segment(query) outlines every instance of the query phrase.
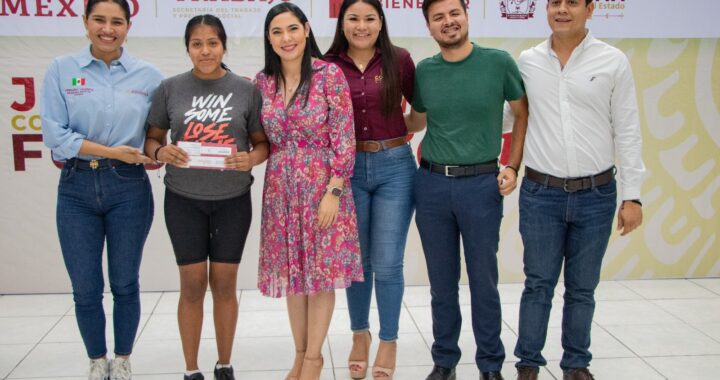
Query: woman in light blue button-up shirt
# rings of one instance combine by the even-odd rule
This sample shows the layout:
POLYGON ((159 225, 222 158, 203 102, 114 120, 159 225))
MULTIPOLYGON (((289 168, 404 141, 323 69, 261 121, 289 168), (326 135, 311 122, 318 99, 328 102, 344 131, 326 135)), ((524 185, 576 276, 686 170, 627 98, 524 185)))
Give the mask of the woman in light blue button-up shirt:
POLYGON ((163 77, 156 68, 129 55, 122 45, 131 26, 129 3, 125 0, 88 0, 83 19, 91 45, 81 52, 56 58, 50 65, 44 78, 41 109, 44 142, 52 151, 54 159, 64 162, 58 187, 57 210, 57 228, 64 261, 72 283, 77 321, 90 361, 90 379, 131 379, 129 359, 139 323, 140 309, 138 276, 143 247, 153 218, 153 200, 150 184, 143 164, 153 162, 142 153, 148 112, 152 96, 163 77), (105 311, 102 303, 104 284, 102 264, 103 246, 107 244, 107 263, 110 287, 114 299, 113 314, 115 359, 108 363, 105 333, 105 311))

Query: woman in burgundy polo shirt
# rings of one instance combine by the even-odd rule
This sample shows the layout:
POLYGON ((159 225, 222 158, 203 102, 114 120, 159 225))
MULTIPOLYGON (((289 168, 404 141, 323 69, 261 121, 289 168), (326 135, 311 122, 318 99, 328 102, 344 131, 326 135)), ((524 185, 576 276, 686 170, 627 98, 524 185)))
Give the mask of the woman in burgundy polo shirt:
POLYGON ((351 378, 362 378, 366 376, 371 338, 368 319, 373 285, 375 289, 380 325, 379 333, 380 343, 372 371, 373 379, 389 379, 393 376, 397 348, 398 324, 404 287, 403 260, 407 234, 414 207, 412 188, 416 166, 412 151, 406 139, 407 129, 403 119, 402 96, 412 102, 415 66, 409 54, 405 49, 391 45, 383 12, 379 0, 344 0, 341 6, 334 40, 324 59, 339 65, 349 83, 353 105, 357 150, 353 176, 351 182, 356 207, 365 282, 355 282, 346 291, 353 335, 353 345, 349 360, 351 378))

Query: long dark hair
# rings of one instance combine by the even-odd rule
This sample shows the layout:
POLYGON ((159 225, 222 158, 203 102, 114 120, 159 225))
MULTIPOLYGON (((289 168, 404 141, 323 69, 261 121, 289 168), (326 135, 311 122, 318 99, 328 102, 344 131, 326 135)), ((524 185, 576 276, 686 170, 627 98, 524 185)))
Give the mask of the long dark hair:
POLYGON ((124 12, 126 21, 128 22, 130 21, 131 13, 129 3, 125 0, 87 0, 85 9, 85 13, 86 17, 90 16, 93 9, 98 3, 107 2, 111 2, 116 4, 120 6, 124 12))
MULTIPOLYGON (((265 75, 272 76, 275 80, 275 91, 279 91, 279 85, 280 79, 284 82, 286 81, 282 72, 282 66, 280 57, 273 49, 269 39, 269 30, 270 24, 275 17, 283 13, 288 12, 292 13, 300 22, 304 27, 308 21, 307 17, 298 6, 289 2, 277 4, 270 9, 266 17, 264 27, 264 45, 265 65, 262 71, 265 75)), ((300 93, 304 98, 303 108, 307 105, 308 95, 310 86, 309 84, 312 73, 312 58, 316 58, 321 59, 323 56, 316 42, 312 29, 310 29, 302 59, 301 68, 301 77, 296 91, 288 103, 289 105, 300 93)))
POLYGON ((396 64, 397 60, 397 48, 390 42, 386 20, 379 0, 344 0, 340 9, 334 38, 332 43, 326 54, 333 54, 338 55, 342 52, 346 52, 349 48, 349 44, 342 27, 343 22, 347 9, 355 3, 362 2, 370 5, 375 9, 379 16, 381 21, 381 27, 375 45, 380 51, 382 58, 382 67, 383 87, 381 95, 381 110, 383 115, 387 117, 391 115, 401 101, 401 91, 400 74, 396 64))
MULTIPOLYGON (((227 52, 227 35, 224 26, 219 18, 210 14, 196 15, 188 21, 185 31, 184 38, 186 49, 189 53, 189 45, 191 36, 194 29, 201 25, 205 25, 214 29, 223 46, 223 50, 227 52)), ((230 71, 230 69, 221 61, 221 68, 230 71)))

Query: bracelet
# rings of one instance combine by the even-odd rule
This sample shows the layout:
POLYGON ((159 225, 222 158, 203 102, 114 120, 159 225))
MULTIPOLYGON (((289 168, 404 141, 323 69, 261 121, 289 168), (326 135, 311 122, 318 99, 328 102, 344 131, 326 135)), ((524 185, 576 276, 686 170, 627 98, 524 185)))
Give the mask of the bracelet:
POLYGON ((161 148, 165 147, 165 145, 159 145, 154 152, 154 157, 155 161, 160 162, 160 160, 158 158, 158 154, 161 148))
POLYGON ((515 173, 517 178, 518 174, 519 176, 518 169, 510 165, 506 165, 505 168, 507 168, 512 169, 515 173))

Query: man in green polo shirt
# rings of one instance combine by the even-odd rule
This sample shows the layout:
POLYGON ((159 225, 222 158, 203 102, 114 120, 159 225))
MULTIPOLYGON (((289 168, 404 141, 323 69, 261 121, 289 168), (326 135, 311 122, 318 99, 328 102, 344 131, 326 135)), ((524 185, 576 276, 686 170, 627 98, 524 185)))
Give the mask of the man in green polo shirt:
POLYGON ((512 57, 504 51, 480 47, 469 42, 467 12, 464 0, 426 0, 422 7, 429 31, 440 47, 440 53, 422 61, 417 66, 413 109, 405 120, 411 133, 427 128, 422 144, 422 161, 415 180, 416 219, 425 255, 431 288, 434 343, 432 353, 435 366, 426 380, 452 380, 456 378, 455 369, 461 355, 458 343, 462 321, 458 297, 458 282, 460 278, 460 242, 462 238, 471 296, 472 324, 477 350, 474 358, 483 380, 502 380, 501 370, 505 355, 500 336, 502 322, 498 290, 497 254, 504 195, 510 194, 516 186, 517 170, 522 160, 522 152, 528 117, 527 102, 520 73, 512 57), (499 171, 497 161, 501 148, 503 106, 507 100, 515 117, 509 163, 503 170, 499 171))

